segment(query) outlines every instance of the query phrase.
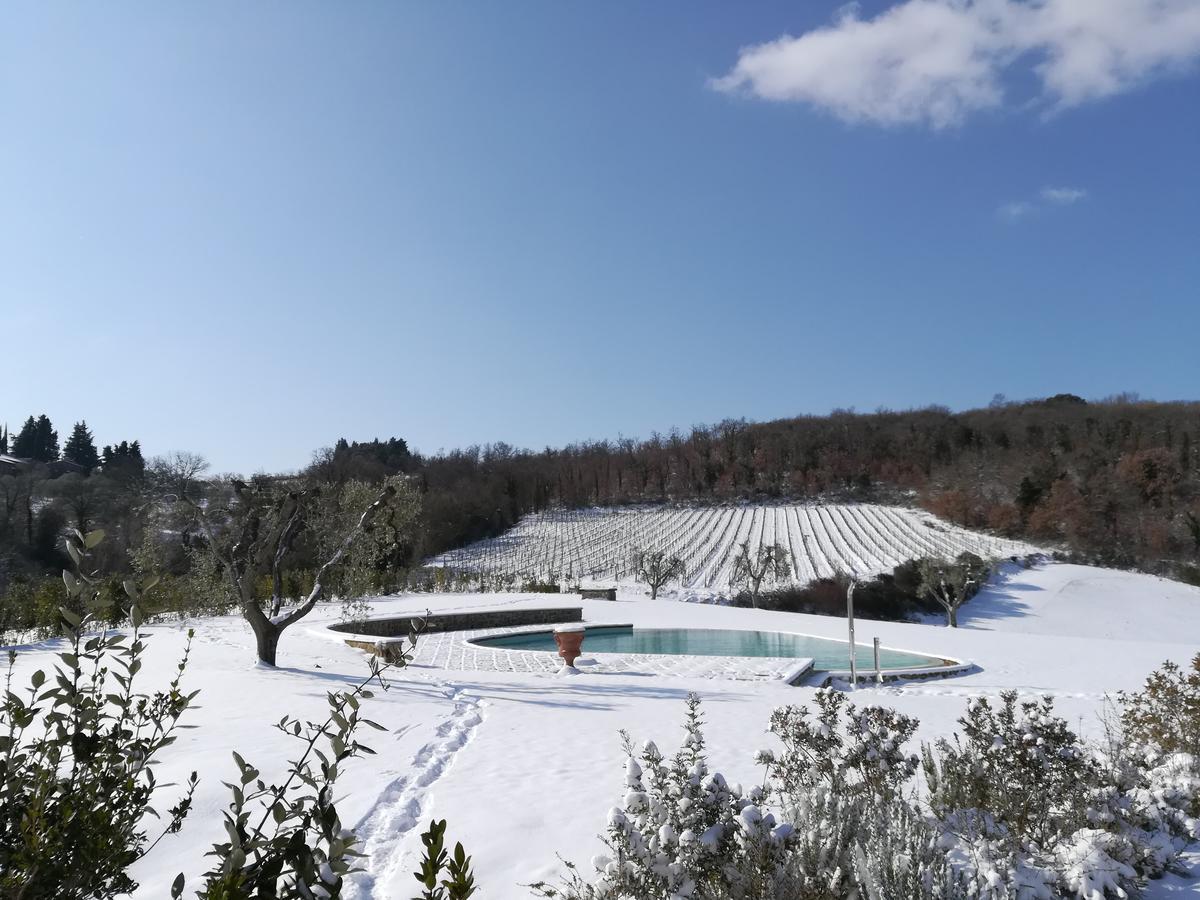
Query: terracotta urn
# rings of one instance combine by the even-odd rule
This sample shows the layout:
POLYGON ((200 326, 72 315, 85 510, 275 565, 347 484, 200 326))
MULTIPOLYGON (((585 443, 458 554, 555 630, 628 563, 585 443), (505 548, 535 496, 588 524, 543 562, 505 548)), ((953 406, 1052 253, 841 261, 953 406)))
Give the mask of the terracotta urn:
POLYGON ((568 627, 554 630, 554 637, 558 650, 558 655, 563 659, 566 666, 573 668, 575 660, 580 656, 585 633, 582 626, 568 627))

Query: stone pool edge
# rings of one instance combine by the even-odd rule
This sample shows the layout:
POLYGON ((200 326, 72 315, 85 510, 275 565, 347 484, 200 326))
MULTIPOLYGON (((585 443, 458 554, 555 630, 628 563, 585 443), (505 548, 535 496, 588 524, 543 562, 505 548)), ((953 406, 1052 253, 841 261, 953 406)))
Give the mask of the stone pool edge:
MULTIPOLYGON (((679 654, 622 654, 596 653, 585 656, 596 661, 596 674, 605 674, 639 670, 639 664, 662 675, 690 675, 727 680, 780 681, 791 686, 807 683, 814 686, 830 686, 836 681, 849 681, 849 670, 815 670, 815 660, 809 658, 771 657, 692 656, 679 654), (691 669, 700 671, 689 671, 683 660, 694 660, 691 669)), ((417 666, 466 671, 503 671, 553 674, 558 666, 554 652, 477 645, 476 640, 510 635, 550 633, 545 626, 558 623, 539 621, 510 626, 426 632, 422 637, 438 639, 439 644, 449 639, 458 647, 446 652, 423 653, 419 644, 413 662, 417 666), (458 649, 460 663, 463 650, 482 651, 493 654, 491 666, 453 665, 454 649, 458 649), (495 654, 511 655, 504 666, 495 665, 495 654)), ((887 682, 952 677, 978 668, 974 663, 925 652, 888 647, 887 649, 944 660, 944 665, 883 669, 881 680, 887 682)), ((407 637, 348 632, 346 623, 333 623, 310 629, 310 632, 386 658, 388 646, 405 643, 407 637)), ((566 607, 536 611, 562 614, 566 622, 579 622, 580 608, 566 607)), ((801 632, 773 629, 775 633, 839 642, 849 645, 849 641, 801 632)), ((606 623, 585 624, 585 631, 636 627, 631 623, 606 623)), ((875 669, 859 671, 858 683, 875 683, 875 669)), ((393 619, 411 620, 420 616, 378 616, 370 618, 372 623, 393 619)), ((487 616, 495 611, 479 611, 487 616)))

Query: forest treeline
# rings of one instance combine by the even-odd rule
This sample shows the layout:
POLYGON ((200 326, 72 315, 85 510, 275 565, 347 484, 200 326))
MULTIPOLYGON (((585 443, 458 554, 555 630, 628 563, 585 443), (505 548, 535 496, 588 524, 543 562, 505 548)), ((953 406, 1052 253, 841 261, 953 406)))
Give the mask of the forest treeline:
MULTIPOLYGON (((576 444, 534 452, 496 443, 425 456, 413 451, 402 438, 356 442, 342 440, 318 452, 303 473, 276 477, 318 484, 376 483, 392 475, 407 475, 420 496, 420 523, 406 563, 507 530, 524 514, 552 507, 670 502, 724 502, 820 498, 916 503, 958 524, 1063 547, 1096 562, 1140 567, 1194 579, 1200 555, 1200 402, 1144 402, 1128 395, 1090 403, 1073 395, 1009 403, 998 398, 988 407, 956 413, 940 407, 863 414, 847 411, 762 422, 730 421, 652 437, 576 444)), ((59 456, 51 423, 30 417, 25 445, 38 447, 38 467, 0 469, 0 572, 31 564, 51 570, 62 562, 54 548, 66 527, 104 527, 112 517, 127 523, 154 502, 144 483, 156 470, 130 458, 129 443, 97 452, 83 422, 72 431, 71 459, 83 457, 87 464, 53 476, 47 467, 59 456)))
MULTIPOLYGON (((859 414, 848 411, 755 423, 732 421, 642 440, 590 443, 534 453, 516 451, 504 444, 470 448, 413 463, 426 495, 425 542, 431 553, 505 530, 524 513, 560 504, 570 507, 648 502, 767 500, 830 497, 890 502, 910 500, 960 525, 1062 546, 1098 561, 1163 570, 1196 564, 1200 548, 1200 403, 1142 402, 1128 395, 1094 403, 1069 394, 1011 404, 999 398, 988 407, 959 413, 938 407, 859 414)), ((340 451, 345 462, 355 457, 352 444, 340 451)))

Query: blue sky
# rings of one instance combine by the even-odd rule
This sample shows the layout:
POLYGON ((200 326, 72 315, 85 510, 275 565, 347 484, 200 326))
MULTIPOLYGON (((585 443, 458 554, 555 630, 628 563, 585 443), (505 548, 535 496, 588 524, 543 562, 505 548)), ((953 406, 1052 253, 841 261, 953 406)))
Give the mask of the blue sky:
POLYGON ((1195 0, 1127 0, 1126 6, 1070 0, 984 0, 970 5, 915 0, 842 9, 831 3, 32 4, 8 7, 0 41, 0 351, 5 369, 0 416, 14 426, 30 413, 47 412, 63 434, 85 417, 102 443, 138 437, 150 454, 185 449, 203 453, 217 470, 290 470, 339 437, 403 436, 422 452, 496 440, 534 448, 743 417, 762 419, 847 407, 978 406, 999 392, 1015 398, 1067 391, 1095 397, 1126 390, 1161 399, 1194 397, 1200 374, 1200 178, 1200 4, 1195 0))

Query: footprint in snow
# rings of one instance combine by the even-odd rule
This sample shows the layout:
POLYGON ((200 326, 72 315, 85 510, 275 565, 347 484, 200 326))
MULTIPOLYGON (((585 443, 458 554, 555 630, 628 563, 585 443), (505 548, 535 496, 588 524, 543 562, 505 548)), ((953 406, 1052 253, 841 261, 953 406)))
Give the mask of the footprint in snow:
POLYGON ((356 828, 366 869, 351 877, 347 897, 356 900, 387 896, 390 884, 402 869, 400 846, 405 837, 423 821, 426 804, 426 789, 440 778, 483 720, 480 701, 449 685, 442 693, 454 706, 435 729, 435 737, 416 752, 405 773, 390 782, 356 828))

